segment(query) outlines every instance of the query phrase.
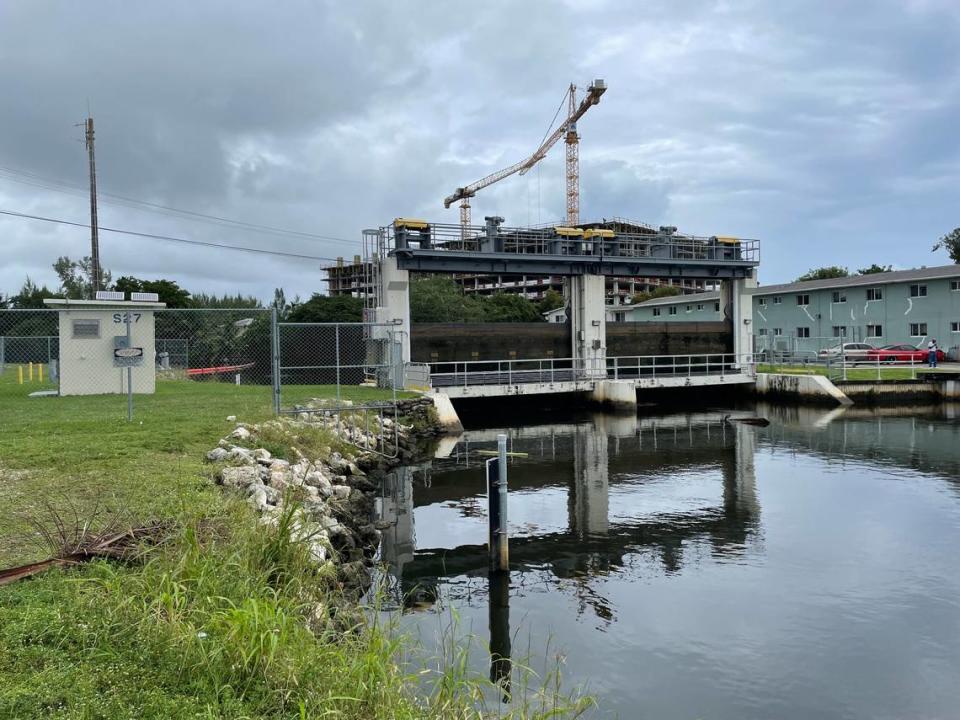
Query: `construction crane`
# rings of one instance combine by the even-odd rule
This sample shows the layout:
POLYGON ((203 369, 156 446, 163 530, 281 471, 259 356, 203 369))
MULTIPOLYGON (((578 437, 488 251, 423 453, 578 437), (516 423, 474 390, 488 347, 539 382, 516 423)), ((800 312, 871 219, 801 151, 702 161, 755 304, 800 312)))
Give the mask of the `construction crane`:
POLYGON ((460 223, 464 230, 471 224, 471 211, 470 198, 474 197, 478 191, 516 173, 524 174, 546 156, 551 147, 563 136, 567 147, 566 156, 566 192, 567 224, 576 225, 579 221, 579 136, 577 132, 577 121, 594 105, 598 104, 601 97, 606 90, 606 85, 603 79, 597 79, 589 86, 585 97, 577 105, 576 98, 576 86, 571 84, 567 92, 568 116, 548 138, 527 158, 515 164, 491 174, 469 185, 457 188, 454 193, 444 199, 443 203, 445 208, 449 208, 454 202, 460 201, 460 223))

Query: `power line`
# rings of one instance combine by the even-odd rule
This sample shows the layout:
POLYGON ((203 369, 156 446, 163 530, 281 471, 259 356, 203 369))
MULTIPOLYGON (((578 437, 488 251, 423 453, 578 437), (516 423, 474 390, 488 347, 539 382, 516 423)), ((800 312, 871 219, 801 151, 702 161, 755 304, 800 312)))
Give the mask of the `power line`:
MULTIPOLYGON (((101 202, 135 209, 179 216, 188 219, 243 228, 265 233, 301 237, 356 245, 359 242, 339 237, 287 229, 243 221, 216 215, 212 215, 118 195, 100 190, 98 194, 101 202)), ((0 176, 7 180, 66 194, 79 195, 81 191, 86 196, 86 189, 76 184, 46 177, 29 172, 7 167, 0 166, 0 176)))
MULTIPOLYGON (((100 231, 158 240, 182 243, 191 245, 224 249, 290 258, 333 262, 337 262, 334 258, 272 250, 189 239, 99 226, 100 231)), ((48 222, 89 229, 90 225, 88 224, 12 211, 0 210, 0 214, 9 216, 48 222)))

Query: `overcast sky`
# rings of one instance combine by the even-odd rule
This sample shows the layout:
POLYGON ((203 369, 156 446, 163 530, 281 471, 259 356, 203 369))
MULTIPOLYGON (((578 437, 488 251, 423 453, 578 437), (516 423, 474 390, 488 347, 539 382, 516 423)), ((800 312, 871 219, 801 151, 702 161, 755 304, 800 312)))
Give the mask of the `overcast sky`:
MULTIPOLYGON (((86 180, 86 158, 78 126, 90 106, 97 127, 98 180, 102 191, 151 203, 334 238, 329 240, 254 232, 106 202, 100 206, 100 225, 327 257, 358 254, 360 231, 403 215, 456 223, 457 209, 444 210, 441 201, 451 190, 528 155, 543 136, 567 85, 604 77, 610 90, 581 122, 581 218, 620 216, 700 234, 728 234, 762 239, 762 283, 788 281, 812 266, 839 264, 854 269, 875 262, 902 267, 949 263, 946 255, 929 253, 936 238, 960 224, 960 2, 953 0, 726 2, 407 2, 165 2, 2 0, 0 12, 0 209, 87 222, 86 180)), ((102 263, 117 275, 173 278, 192 291, 250 293, 267 300, 277 285, 303 297, 323 288, 320 261, 290 260, 101 234, 102 263)), ((57 256, 89 254, 88 230, 0 216, 0 291, 15 292, 26 276, 55 284, 50 266, 57 256)), ((490 188, 474 199, 474 219, 495 213, 520 226, 563 217, 563 148, 560 143, 538 169, 490 188)))

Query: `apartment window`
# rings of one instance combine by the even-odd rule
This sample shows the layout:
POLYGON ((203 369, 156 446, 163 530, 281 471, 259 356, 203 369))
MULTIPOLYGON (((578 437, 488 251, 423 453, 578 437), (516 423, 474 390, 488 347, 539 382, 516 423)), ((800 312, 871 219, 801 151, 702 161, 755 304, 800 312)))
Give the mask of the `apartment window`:
POLYGON ((716 312, 720 312, 720 304, 719 302, 715 302, 714 305, 714 311, 716 312))
POLYGON ((846 303, 846 291, 833 291, 832 296, 832 302, 837 304, 842 303, 846 303))
POLYGON ((910 286, 910 298, 919 297, 927 297, 927 286, 925 285, 915 284, 910 286))
POLYGON ((869 303, 869 301, 877 301, 883 299, 883 292, 882 288, 877 288, 868 288, 866 291, 866 299, 869 303))
POLYGON ((796 338, 810 338, 810 327, 796 327, 796 338))
POLYGON ((796 296, 797 306, 809 306, 809 294, 799 294, 796 296))
POLYGON ((782 297, 778 296, 775 296, 773 300, 774 305, 777 305, 782 304, 782 297))
POLYGON ((960 280, 951 280, 951 291, 960 291, 960 280))
POLYGON ((847 335, 847 326, 833 326, 832 331, 833 337, 838 338, 845 338, 847 335))
POLYGON ((879 338, 883 336, 882 325, 876 324, 868 324, 866 327, 866 337, 879 338))
POLYGON ((954 333, 960 333, 960 322, 955 321, 951 321, 951 332, 954 333))
POLYGON ((686 313, 690 313, 692 310, 692 306, 690 305, 686 305, 685 310, 686 313))
POLYGON ((767 305, 767 299, 762 297, 758 299, 758 305, 761 307, 766 307, 767 305))
POLYGON ((669 315, 676 315, 678 311, 676 306, 673 306, 669 307, 669 315))
POLYGON ((652 311, 652 315, 655 317, 659 317, 661 314, 661 309, 659 308, 653 308, 652 311))
POLYGON ((614 321, 617 322, 624 322, 625 320, 625 312, 619 311, 621 312, 615 312, 614 315, 614 321))
POLYGON ((767 336, 768 334, 768 330, 764 328, 762 328, 758 330, 758 334, 761 336, 767 336))
POLYGON ((782 336, 782 328, 774 328, 773 332, 774 336, 782 336))
POLYGON ((925 337, 927 334, 927 323, 910 323, 910 333, 911 337, 925 337))
POLYGON ((703 311, 705 307, 704 304, 697 304, 696 306, 696 310, 699 311, 703 311))
POLYGON ((76 319, 72 321, 72 337, 75 339, 96 339, 100 338, 100 321, 96 319, 76 319))

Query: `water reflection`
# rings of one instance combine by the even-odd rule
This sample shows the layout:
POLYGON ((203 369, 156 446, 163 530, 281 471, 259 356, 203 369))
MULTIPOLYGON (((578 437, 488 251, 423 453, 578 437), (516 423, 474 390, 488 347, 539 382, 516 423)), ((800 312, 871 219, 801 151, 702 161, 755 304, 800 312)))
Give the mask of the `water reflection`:
MULTIPOLYGON (((555 587, 575 598, 578 614, 592 613, 602 630, 618 620, 615 605, 604 593, 603 578, 641 562, 668 576, 707 556, 732 563, 749 551, 762 552, 760 516, 755 475, 756 432, 753 427, 725 424, 718 413, 647 418, 596 415, 580 422, 508 429, 509 459, 511 573, 488 573, 483 463, 502 429, 471 431, 444 449, 433 462, 393 472, 384 485, 378 509, 383 536, 382 559, 390 571, 394 601, 408 608, 427 608, 438 600, 445 578, 462 577, 476 580, 461 591, 472 596, 486 580, 489 618, 490 677, 509 694, 511 642, 510 599, 525 594, 528 581, 536 584, 544 573, 558 580, 555 587)), ((458 589, 448 587, 448 599, 456 600, 458 589)))
POLYGON ((637 418, 585 416, 562 423, 525 424, 522 428, 475 430, 448 444, 431 463, 398 471, 386 483, 380 503, 383 559, 389 564, 395 602, 411 610, 401 620, 409 630, 436 634, 438 647, 449 637, 449 615, 438 610, 453 607, 461 625, 456 637, 479 632, 489 640, 489 649, 470 651, 471 665, 500 685, 504 698, 521 693, 516 670, 538 655, 537 672, 550 672, 544 647, 563 648, 566 678, 599 696, 601 716, 668 718, 882 718, 955 716, 960 658, 960 502, 960 427, 955 409, 833 410, 762 406, 746 411, 771 418, 767 428, 723 424, 728 409, 637 418), (487 567, 485 490, 482 467, 500 432, 508 432, 511 451, 527 456, 510 458, 511 573, 490 578, 487 567))

